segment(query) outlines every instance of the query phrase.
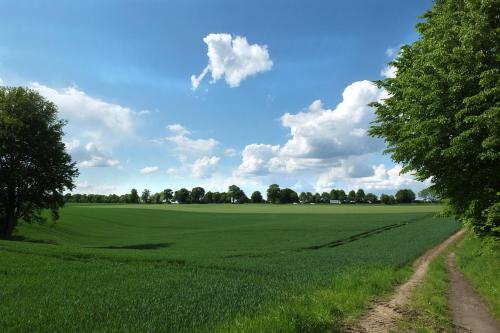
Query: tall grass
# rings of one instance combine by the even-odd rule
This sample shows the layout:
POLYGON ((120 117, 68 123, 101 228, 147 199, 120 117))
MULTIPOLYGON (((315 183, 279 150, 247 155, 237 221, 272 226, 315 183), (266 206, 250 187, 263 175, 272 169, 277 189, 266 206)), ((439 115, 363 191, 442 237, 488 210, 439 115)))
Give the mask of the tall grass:
POLYGON ((470 234, 458 248, 456 252, 456 260, 458 268, 462 271, 482 297, 486 300, 494 316, 500 321, 500 246, 499 241, 489 237, 481 238, 470 234))

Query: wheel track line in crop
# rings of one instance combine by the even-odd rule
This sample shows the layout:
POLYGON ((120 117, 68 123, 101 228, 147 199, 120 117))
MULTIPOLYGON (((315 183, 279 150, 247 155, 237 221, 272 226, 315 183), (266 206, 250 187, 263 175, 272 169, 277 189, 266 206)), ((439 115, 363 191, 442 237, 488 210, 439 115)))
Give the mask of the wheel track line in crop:
POLYGON ((372 229, 356 234, 350 236, 346 238, 337 240, 323 244, 310 246, 299 249, 296 251, 309 250, 316 250, 328 247, 332 248, 352 242, 378 234, 392 229, 401 227, 420 220, 424 219, 428 217, 427 213, 425 216, 420 217, 411 219, 400 223, 396 223, 376 228, 372 229))
POLYGON ((316 245, 305 247, 298 250, 316 250, 321 249, 326 247, 330 247, 330 248, 346 244, 354 241, 372 236, 383 232, 389 230, 407 225, 407 222, 402 223, 389 225, 369 230, 350 236, 346 238, 319 245, 316 245))
POLYGON ((397 319, 401 318, 402 314, 403 306, 409 302, 414 287, 420 283, 427 272, 428 267, 431 261, 441 253, 451 244, 461 237, 464 233, 466 229, 461 229, 444 241, 432 249, 428 251, 414 263, 415 271, 408 281, 398 287, 395 292, 388 301, 376 303, 368 314, 359 322, 358 327, 353 328, 348 332, 355 333, 362 333, 366 332, 373 333, 383 333, 397 329, 396 324, 397 319))

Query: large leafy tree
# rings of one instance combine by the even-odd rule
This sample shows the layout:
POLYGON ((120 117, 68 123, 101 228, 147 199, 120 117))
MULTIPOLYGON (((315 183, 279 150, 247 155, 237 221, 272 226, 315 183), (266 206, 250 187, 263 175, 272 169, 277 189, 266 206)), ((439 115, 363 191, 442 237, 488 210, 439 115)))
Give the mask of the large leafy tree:
POLYGON ((170 203, 173 198, 173 191, 170 189, 165 189, 163 192, 163 198, 167 204, 170 203))
POLYGON ((423 15, 424 21, 416 25, 420 37, 414 44, 403 46, 399 55, 391 64, 398 71, 396 76, 377 83, 388 91, 389 97, 382 103, 373 103, 376 109, 376 119, 370 133, 375 136, 384 138, 388 144, 387 152, 391 154, 393 159, 404 166, 403 172, 414 172, 419 180, 431 179, 431 188, 439 197, 448 198, 451 211, 481 233, 499 233, 500 151, 500 60, 498 52, 500 41, 500 8, 498 0, 437 0, 432 9, 423 15))
POLYGON ((41 222, 45 220, 42 212, 45 208, 50 210, 54 219, 58 219, 58 210, 64 203, 63 191, 74 188, 74 178, 78 175, 78 171, 70 156, 65 150, 65 146, 62 141, 65 122, 59 119, 56 106, 34 91, 26 88, 18 87, 14 88, 0 87, 0 237, 6 239, 11 237, 17 222, 21 219, 29 223, 34 222, 41 222))
POLYGON ((138 192, 134 187, 131 191, 129 198, 131 204, 132 203, 139 203, 140 199, 138 192))
POLYGON ((414 192, 410 189, 401 189, 400 191, 399 189, 395 195, 395 200, 399 203, 411 203, 416 200, 415 199, 416 197, 414 192))
POLYGON ((254 191, 251 196, 251 202, 254 203, 261 203, 263 202, 263 198, 261 192, 259 191, 254 191))
POLYGON ((202 200, 205 194, 205 192, 204 188, 200 187, 196 187, 192 188, 190 196, 191 198, 191 202, 194 203, 201 203, 202 200))
POLYGON ((271 184, 267 190, 267 201, 271 203, 279 203, 280 194, 281 190, 278 184, 271 184))

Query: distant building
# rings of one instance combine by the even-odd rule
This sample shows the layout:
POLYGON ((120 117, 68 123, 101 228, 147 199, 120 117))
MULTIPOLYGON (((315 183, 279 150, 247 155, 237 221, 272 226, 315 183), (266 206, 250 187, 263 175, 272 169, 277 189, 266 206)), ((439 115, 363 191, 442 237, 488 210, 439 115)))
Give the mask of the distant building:
POLYGON ((341 201, 339 200, 330 200, 330 204, 341 204, 341 201))

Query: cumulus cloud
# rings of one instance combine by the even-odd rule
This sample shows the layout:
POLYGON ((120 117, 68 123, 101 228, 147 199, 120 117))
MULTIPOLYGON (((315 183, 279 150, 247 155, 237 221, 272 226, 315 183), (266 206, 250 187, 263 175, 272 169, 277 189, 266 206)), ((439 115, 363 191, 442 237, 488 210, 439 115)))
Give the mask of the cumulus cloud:
POLYGON ((68 127, 75 124, 80 128, 84 127, 95 135, 104 136, 104 132, 121 136, 131 134, 133 130, 133 111, 126 107, 104 101, 100 99, 92 97, 74 87, 70 87, 58 90, 41 84, 37 82, 32 82, 29 87, 34 89, 49 100, 55 103, 58 107, 61 117, 69 121, 68 127))
POLYGON ((229 34, 223 33, 211 33, 202 40, 207 44, 208 48, 207 55, 209 59, 208 65, 204 69, 198 76, 194 75, 191 76, 192 89, 196 90, 205 76, 210 72, 212 77, 211 83, 215 83, 219 79, 223 78, 231 88, 238 87, 243 80, 252 75, 270 70, 273 64, 266 45, 248 44, 246 37, 236 36, 234 37, 229 34))
POLYGON ((374 117, 374 111, 368 106, 369 102, 380 100, 386 97, 385 91, 378 88, 369 81, 358 81, 346 87, 342 95, 343 101, 333 109, 325 109, 320 100, 314 101, 305 111, 294 114, 287 113, 281 117, 281 124, 290 130, 290 139, 282 146, 278 145, 252 144, 245 147, 242 154, 242 162, 237 170, 237 174, 262 174, 272 172, 291 172, 299 170, 333 166, 350 156, 358 156, 378 151, 383 148, 383 141, 368 136, 367 130, 374 117))
POLYGON ((211 175, 216 169, 218 165, 220 158, 216 156, 204 156, 194 161, 190 168, 193 176, 197 178, 205 178, 211 175))
POLYGON ((161 169, 157 166, 146 166, 140 170, 140 174, 149 174, 154 173, 159 171, 161 169))
POLYGON ((250 144, 245 147, 242 153, 242 162, 237 170, 237 175, 248 174, 263 174, 269 172, 272 163, 271 160, 278 156, 280 149, 280 145, 256 144, 250 144))
POLYGON ((159 144, 166 144, 169 150, 180 163, 180 167, 172 167, 166 172, 172 176, 191 175, 197 178, 206 178, 212 174, 217 168, 220 158, 212 154, 219 144, 218 141, 212 138, 192 138, 192 133, 179 123, 166 125, 171 135, 154 141, 159 144))
POLYGON ((67 143, 67 148, 80 167, 107 167, 120 165, 119 161, 111 157, 113 148, 117 145, 122 144, 124 140, 133 136, 134 130, 134 115, 140 115, 129 108, 93 97, 75 87, 69 87, 61 89, 57 89, 35 82, 30 82, 29 87, 37 91, 43 96, 57 105, 60 117, 68 121, 65 131, 65 139, 67 143))
POLYGON ((370 174, 360 177, 346 173, 346 170, 341 167, 328 170, 320 175, 316 184, 316 189, 319 191, 326 189, 331 189, 339 181, 351 188, 362 188, 366 190, 377 191, 392 190, 405 187, 418 188, 423 188, 429 185, 418 181, 410 174, 401 174, 402 167, 399 164, 389 168, 384 164, 372 165, 370 174))
POLYGON ((395 78, 397 73, 397 68, 391 65, 385 67, 381 70, 380 75, 385 78, 395 78))
POLYGON ((76 160, 79 167, 87 168, 96 167, 114 167, 120 165, 120 161, 115 159, 111 158, 110 154, 107 152, 95 142, 89 142, 83 146, 79 140, 75 139, 65 143, 66 149, 72 156, 76 160))

